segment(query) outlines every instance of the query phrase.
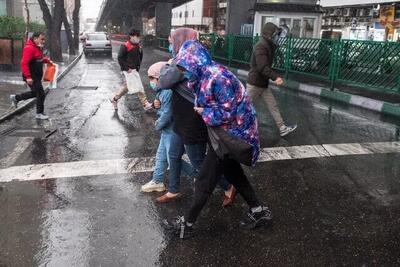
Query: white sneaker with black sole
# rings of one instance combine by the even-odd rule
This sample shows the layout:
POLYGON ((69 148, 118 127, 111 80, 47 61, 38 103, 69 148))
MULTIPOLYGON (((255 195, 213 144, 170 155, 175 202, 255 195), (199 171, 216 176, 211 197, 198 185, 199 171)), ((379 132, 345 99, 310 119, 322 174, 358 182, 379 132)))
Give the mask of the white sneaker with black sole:
POLYGON ((42 113, 39 113, 35 115, 35 118, 41 120, 48 120, 49 118, 50 117, 42 113))
POLYGON ((284 125, 279 128, 280 134, 281 137, 285 136, 292 132, 297 128, 297 124, 293 124, 295 125, 288 125, 290 126, 284 125))

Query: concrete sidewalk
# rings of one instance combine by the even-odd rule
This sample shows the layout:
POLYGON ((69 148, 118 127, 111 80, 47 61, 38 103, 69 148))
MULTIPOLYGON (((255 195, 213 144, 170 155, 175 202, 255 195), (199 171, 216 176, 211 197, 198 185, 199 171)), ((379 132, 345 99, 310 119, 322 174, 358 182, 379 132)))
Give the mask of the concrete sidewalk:
MULTIPOLYGON (((18 102, 18 108, 15 109, 11 104, 9 98, 10 94, 18 94, 30 89, 26 85, 22 80, 21 73, 20 71, 16 72, 0 71, 0 123, 3 121, 11 118, 15 115, 21 112, 27 108, 35 102, 35 98, 18 102)), ((82 54, 81 52, 78 56, 64 56, 64 61, 59 64, 60 70, 56 81, 60 81, 71 69, 78 61, 81 58, 82 54)), ((44 83, 46 94, 48 90, 47 85, 44 83)))

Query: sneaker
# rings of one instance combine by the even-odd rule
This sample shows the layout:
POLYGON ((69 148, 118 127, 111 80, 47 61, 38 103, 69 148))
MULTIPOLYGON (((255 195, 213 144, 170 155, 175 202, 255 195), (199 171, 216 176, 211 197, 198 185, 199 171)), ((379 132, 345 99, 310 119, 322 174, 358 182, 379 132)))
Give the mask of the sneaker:
POLYGON ((118 99, 117 101, 114 97, 110 99, 111 104, 112 103, 115 110, 118 110, 118 99))
POLYGON ((189 237, 193 235, 195 230, 192 224, 190 227, 185 220, 186 219, 182 216, 178 216, 170 220, 166 220, 168 219, 163 220, 163 228, 167 231, 177 236, 178 236, 178 234, 181 239, 189 237))
POLYGON ((263 225, 268 225, 272 224, 272 214, 268 207, 260 207, 260 211, 256 212, 254 212, 250 211, 247 215, 247 216, 244 220, 240 222, 241 227, 245 228, 246 229, 253 229, 263 225))
POLYGON ((49 116, 46 115, 42 113, 39 113, 35 115, 35 118, 41 120, 45 120, 49 119, 49 116))
POLYGON ((17 108, 18 104, 18 100, 16 99, 16 95, 10 95, 10 101, 11 101, 13 106, 16 108, 17 108))
POLYGON ((144 192, 162 192, 166 190, 164 183, 158 183, 152 180, 151 181, 145 184, 141 187, 141 191, 144 192))
POLYGON ((145 111, 151 110, 153 107, 151 103, 149 102, 148 102, 143 106, 145 107, 143 107, 145 111))
POLYGON ((281 137, 285 136, 293 131, 297 128, 297 124, 293 125, 289 125, 289 126, 284 125, 279 128, 280 134, 281 137))

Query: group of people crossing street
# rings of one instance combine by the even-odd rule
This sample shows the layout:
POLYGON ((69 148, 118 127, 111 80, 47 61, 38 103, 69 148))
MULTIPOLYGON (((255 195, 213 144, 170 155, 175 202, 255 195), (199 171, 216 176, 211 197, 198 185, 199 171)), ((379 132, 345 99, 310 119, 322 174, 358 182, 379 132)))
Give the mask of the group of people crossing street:
MULTIPOLYGON (((185 214, 163 220, 162 224, 165 229, 183 238, 190 236, 195 232, 197 219, 217 185, 223 190, 222 207, 232 205, 238 193, 244 199, 249 208, 247 214, 238 224, 247 229, 271 225, 273 217, 270 208, 257 195, 241 165, 255 166, 260 152, 257 112, 253 102, 260 97, 265 101, 282 137, 295 130, 297 125, 285 124, 269 84, 270 79, 279 86, 284 84, 284 80, 272 67, 275 50, 284 31, 272 23, 267 23, 263 26, 261 39, 254 47, 246 86, 225 66, 213 60, 209 52, 198 40, 199 33, 193 29, 185 28, 176 29, 169 37, 169 50, 171 58, 169 61, 156 62, 147 69, 150 87, 156 95, 156 99, 150 102, 145 94, 139 73, 143 57, 139 30, 133 28, 129 32, 129 39, 119 48, 118 61, 123 75, 124 83, 121 88, 110 100, 114 108, 118 109, 118 100, 133 89, 145 110, 156 110, 155 130, 161 132, 152 179, 140 187, 143 193, 165 192, 155 200, 159 203, 167 203, 182 197, 180 182, 182 174, 194 180, 192 202, 185 214), (185 152, 189 159, 190 163, 182 159, 185 152), (164 181, 168 169, 168 184, 164 181), (137 81, 133 85, 129 80, 137 81)), ((37 101, 36 119, 48 119, 44 112, 45 93, 42 86, 43 64, 53 62, 44 56, 42 50, 45 40, 45 33, 34 33, 24 48, 21 64, 23 79, 30 88, 30 92, 9 96, 12 103, 16 108, 20 100, 36 97, 37 101)))

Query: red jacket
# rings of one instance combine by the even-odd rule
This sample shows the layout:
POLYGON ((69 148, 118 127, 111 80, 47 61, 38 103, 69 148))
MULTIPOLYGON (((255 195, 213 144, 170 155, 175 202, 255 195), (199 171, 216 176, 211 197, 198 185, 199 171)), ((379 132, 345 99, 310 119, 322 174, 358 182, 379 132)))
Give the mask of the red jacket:
POLYGON ((23 53, 21 61, 21 66, 22 72, 24 79, 42 79, 43 73, 43 63, 48 63, 51 61, 46 57, 44 57, 43 53, 40 47, 37 46, 33 41, 29 39, 23 50, 23 53))

